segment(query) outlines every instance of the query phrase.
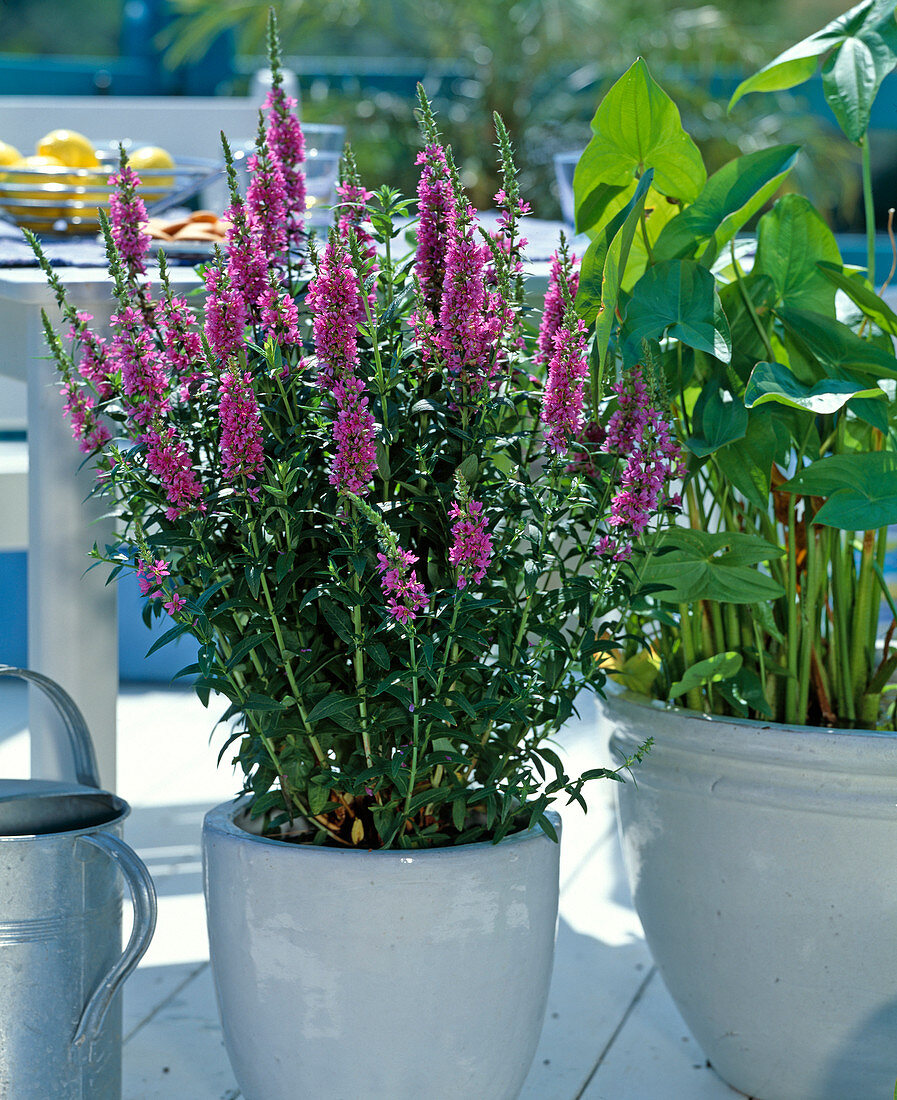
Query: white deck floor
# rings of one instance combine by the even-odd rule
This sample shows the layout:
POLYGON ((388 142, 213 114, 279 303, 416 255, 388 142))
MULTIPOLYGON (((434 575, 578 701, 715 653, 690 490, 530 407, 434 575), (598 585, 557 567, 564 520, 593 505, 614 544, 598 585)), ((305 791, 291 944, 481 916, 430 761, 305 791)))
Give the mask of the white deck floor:
MULTIPOLYGON (((159 896, 159 923, 151 949, 124 989, 124 1100, 236 1100, 240 1096, 222 1044, 209 968, 201 884, 200 831, 206 808, 233 795, 235 787, 227 766, 216 771, 217 739, 209 746, 209 731, 218 712, 206 711, 189 691, 125 686, 119 697, 119 793, 133 806, 125 836, 151 869, 159 896)), ((520 1100, 736 1100, 739 1095, 714 1074, 682 1021, 654 967, 631 903, 621 864, 613 816, 613 783, 592 784, 589 815, 574 807, 564 810, 560 915, 555 968, 542 1038, 520 1100)), ((28 775, 25 693, 21 684, 0 684, 0 777, 28 775)), ((563 753, 576 769, 607 763, 593 705, 587 701, 580 721, 570 723, 563 738, 563 753)), ((386 1097, 340 1097, 331 1092, 332 1100, 393 1100, 386 1097)))

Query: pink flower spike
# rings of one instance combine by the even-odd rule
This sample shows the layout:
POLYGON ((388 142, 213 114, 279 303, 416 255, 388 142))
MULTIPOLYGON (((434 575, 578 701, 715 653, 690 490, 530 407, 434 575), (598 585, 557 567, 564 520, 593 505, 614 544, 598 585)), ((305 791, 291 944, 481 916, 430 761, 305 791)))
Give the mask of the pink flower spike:
POLYGON ((416 163, 423 166, 417 191, 419 216, 415 268, 425 308, 434 316, 438 316, 442 297, 446 255, 450 230, 454 224, 454 198, 445 151, 440 145, 430 145, 417 155, 416 163))
POLYGON ((580 434, 582 427, 584 381, 588 371, 585 324, 571 314, 553 336, 554 350, 549 366, 548 377, 543 397, 542 416, 548 428, 546 440, 550 448, 557 453, 565 453, 571 441, 580 434))
POLYGON ((136 280, 137 274, 146 274, 145 259, 152 238, 146 231, 147 215, 145 205, 136 190, 141 180, 127 164, 109 177, 109 183, 115 188, 110 197, 110 219, 112 236, 122 260, 132 281, 136 280))
POLYGON ((469 499, 460 503, 453 501, 449 515, 455 522, 452 527, 452 544, 449 555, 449 562, 458 570, 457 589, 464 589, 470 580, 478 584, 484 577, 492 559, 493 549, 481 503, 469 499))
POLYGON ((220 396, 219 415, 221 426, 221 449, 224 477, 229 480, 245 477, 251 479, 257 478, 264 465, 264 451, 262 441, 262 431, 258 401, 253 388, 251 374, 233 371, 225 374, 219 390, 220 396))
POLYGON ((269 262, 274 262, 281 258, 287 247, 287 201, 284 177, 278 162, 273 158, 264 154, 251 154, 246 161, 251 178, 246 194, 246 203, 251 227, 258 234, 260 242, 269 262))
POLYGON ((562 324, 565 310, 565 297, 561 286, 566 283, 570 298, 575 299, 578 290, 579 278, 579 270, 575 266, 577 262, 576 256, 572 254, 566 258, 556 252, 553 257, 549 277, 548 289, 545 296, 542 316, 537 343, 537 352, 534 358, 536 363, 547 364, 554 353, 554 337, 562 324))
POLYGON ((306 203, 305 142, 300 123, 295 114, 297 104, 295 98, 286 96, 281 86, 274 86, 268 94, 264 106, 268 122, 266 138, 271 157, 280 171, 284 186, 284 199, 287 218, 286 231, 288 245, 299 246, 304 238, 306 203))
POLYGON ((417 561, 417 557, 412 553, 403 549, 396 543, 394 548, 388 548, 388 554, 379 553, 377 570, 381 573, 381 586, 384 594, 387 598, 387 610, 394 620, 406 625, 415 620, 417 612, 426 608, 429 599, 423 584, 419 581, 411 566, 417 561))
POLYGON ((185 606, 186 599, 177 594, 173 594, 170 600, 164 603, 165 610, 173 617, 185 606))
POLYGON ((377 467, 376 458, 375 421, 368 409, 368 399, 364 394, 364 384, 354 376, 335 382, 333 391, 338 411, 333 427, 333 435, 337 448, 330 475, 329 482, 341 491, 347 489, 361 497, 369 493, 369 483, 377 467))
POLYGON ((338 235, 332 232, 314 278, 308 285, 306 303, 313 316, 315 348, 319 363, 319 384, 321 388, 331 390, 336 381, 354 376, 358 360, 357 335, 359 284, 344 243, 338 235))
POLYGON ((629 560, 634 542, 641 536, 660 507, 672 503, 671 484, 683 474, 682 454, 666 420, 654 405, 641 366, 636 365, 613 387, 618 399, 618 406, 608 422, 602 450, 624 460, 618 490, 612 498, 608 526, 612 529, 613 539, 608 536, 599 543, 598 553, 606 553, 613 547, 615 561, 629 560))
POLYGON ((456 216, 446 253, 444 290, 440 310, 436 341, 449 376, 462 391, 474 396, 491 383, 499 368, 498 355, 498 341, 504 321, 504 310, 498 294, 487 289, 487 264, 490 257, 488 247, 477 242, 474 233, 474 211, 469 207, 465 217, 456 216))

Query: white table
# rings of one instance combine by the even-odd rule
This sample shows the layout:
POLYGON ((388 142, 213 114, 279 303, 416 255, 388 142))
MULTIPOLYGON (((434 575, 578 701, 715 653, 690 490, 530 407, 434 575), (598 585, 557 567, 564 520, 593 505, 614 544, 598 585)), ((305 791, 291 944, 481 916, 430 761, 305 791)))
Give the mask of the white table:
MULTIPOLYGON (((54 323, 61 316, 41 270, 28 268, 0 269, 0 374, 26 381, 29 473, 28 544, 28 666, 55 679, 72 695, 84 714, 94 739, 103 787, 114 791, 116 782, 116 742, 115 705, 118 688, 117 587, 105 584, 108 570, 101 565, 84 575, 91 562, 87 555, 94 542, 103 546, 112 529, 109 521, 100 518, 110 505, 106 497, 85 502, 95 480, 90 468, 80 469, 82 458, 63 414, 55 368, 44 343, 40 310, 45 309, 54 323)), ((31 757, 32 775, 48 778, 70 778, 70 758, 62 727, 49 705, 35 691, 30 700, 31 757)), ((74 307, 94 315, 96 324, 105 330, 114 307, 106 268, 58 268, 74 307)), ((192 268, 172 268, 171 277, 175 289, 190 289, 200 281, 192 268)))

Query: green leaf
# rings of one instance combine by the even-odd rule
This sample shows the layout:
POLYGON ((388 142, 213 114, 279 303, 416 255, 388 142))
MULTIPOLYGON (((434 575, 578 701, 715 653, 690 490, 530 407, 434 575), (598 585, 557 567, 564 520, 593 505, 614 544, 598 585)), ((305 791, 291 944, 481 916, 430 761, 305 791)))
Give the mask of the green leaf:
POLYGON ((337 715, 348 714, 358 709, 358 697, 338 692, 328 694, 318 701, 309 713, 308 718, 309 724, 337 715))
POLYGON ((765 410, 760 413, 749 414, 748 428, 743 438, 739 439, 716 451, 715 459, 724 477, 751 503, 764 510, 768 507, 772 464, 776 448, 776 436, 768 414, 761 415, 765 410))
POLYGON ((642 355, 642 341, 667 335, 697 350, 705 351, 727 364, 731 357, 731 340, 728 323, 719 300, 713 275, 705 268, 690 260, 673 260, 659 263, 645 273, 635 286, 626 308, 622 329, 626 337, 625 353, 631 361, 637 361, 642 355))
POLYGON ((658 541, 655 554, 647 560, 639 578, 642 585, 662 585, 665 589, 656 593, 658 600, 671 603, 688 603, 703 599, 734 603, 755 603, 781 596, 784 592, 779 584, 751 566, 782 556, 782 549, 756 536, 740 533, 708 532, 677 528, 664 533, 658 541))
POLYGON ((749 408, 771 402, 786 405, 814 415, 829 415, 841 410, 853 397, 886 398, 882 390, 853 380, 830 378, 808 387, 798 382, 788 368, 778 363, 761 362, 754 368, 745 391, 744 403, 749 408))
POLYGON ((793 307, 779 307, 776 312, 792 339, 805 348, 826 370, 829 374, 843 371, 867 373, 876 378, 897 378, 897 361, 893 355, 856 335, 849 327, 833 318, 793 307))
POLYGON ((835 288, 817 268, 818 261, 840 263, 840 254, 835 238, 819 214, 807 199, 797 194, 789 194, 780 199, 759 221, 757 229, 757 251, 752 273, 767 274, 772 278, 782 304, 826 314, 834 313, 835 288))
POLYGON ((276 581, 279 585, 284 578, 292 569, 295 563, 295 552, 289 551, 278 555, 275 570, 276 581))
POLYGON ((742 667, 735 676, 719 683, 718 690, 747 718, 750 708, 767 719, 772 720, 774 715, 766 696, 763 684, 756 672, 751 669, 742 667))
POLYGON ((724 373, 720 370, 714 370, 703 386, 697 402, 694 408, 692 420, 694 433, 686 442, 687 448, 699 457, 704 457, 733 442, 744 437, 748 426, 749 414, 742 400, 731 392, 724 373))
MULTIPOLYGON (((633 237, 621 284, 628 293, 649 264, 648 245, 652 251, 651 263, 653 263, 653 248, 665 226, 678 215, 681 205, 678 200, 664 196, 652 186, 647 192, 638 230, 633 237)), ((628 188, 621 189, 608 201, 600 222, 594 224, 587 232, 593 238, 602 232, 603 225, 613 220, 632 198, 638 181, 633 181, 628 188)))
POLYGON ((190 628, 189 624, 178 624, 168 630, 155 640, 146 655, 148 657, 164 646, 187 632, 190 628))
POLYGON ((740 671, 743 661, 741 654, 733 651, 727 651, 695 663, 686 669, 681 680, 672 683, 668 694, 671 699, 709 683, 713 683, 730 679, 740 671))
POLYGON ((575 233, 587 233, 599 224, 612 201, 627 190, 626 185, 611 185, 600 183, 592 188, 585 196, 580 194, 582 185, 577 186, 577 174, 580 168, 578 163, 574 179, 574 209, 575 233))
POLYGON ((239 666, 248 654, 265 641, 272 636, 272 631, 265 631, 242 639, 233 649, 227 664, 227 670, 230 671, 239 666))
MULTIPOLYGON (((258 693, 250 693, 245 700, 241 701, 241 709, 262 712, 275 712, 285 709, 283 704, 271 698, 258 693)), ((215 686, 216 691, 221 689, 215 686)))
POLYGON ((390 660, 388 652, 385 646, 379 641, 370 642, 365 645, 365 654, 370 656, 379 667, 386 670, 390 669, 390 660))
POLYGON ((895 6, 893 0, 864 0, 860 4, 780 55, 738 86, 729 103, 729 110, 745 94, 752 91, 784 90, 805 82, 815 72, 818 59, 831 51, 823 69, 823 91, 836 119, 849 140, 858 143, 868 128, 872 105, 881 82, 897 63, 897 24, 894 17, 895 6))
MULTIPOLYGON (((586 276, 584 259, 576 305, 579 315, 590 322, 594 315, 599 387, 605 364, 612 331, 616 321, 616 308, 637 224, 643 212, 647 193, 651 184, 652 170, 648 170, 640 180, 631 200, 614 220, 605 235, 594 243, 600 252, 602 239, 608 242, 601 261, 600 289, 596 314, 591 314, 591 305, 587 306, 584 315, 579 295, 583 293, 587 301, 590 294, 590 287, 594 289, 594 273, 590 276, 593 280, 583 291, 583 280, 586 276), (611 226, 615 224, 620 218, 619 227, 610 235, 611 226)), ((598 258, 597 252, 593 261, 597 266, 598 258)))
POLYGON ((891 335, 897 335, 897 315, 884 300, 875 293, 863 275, 857 272, 849 273, 845 271, 840 263, 834 264, 819 262, 817 266, 821 274, 845 293, 874 324, 891 335))
POLYGON ((654 248, 654 256, 657 261, 694 257, 701 251, 701 263, 709 267, 719 254, 722 248, 775 193, 796 162, 799 145, 782 145, 736 158, 710 176, 697 199, 668 223, 661 233, 654 248))
POLYGON ((312 782, 307 786, 307 794, 310 812, 314 815, 320 815, 327 807, 331 801, 329 788, 318 783, 312 782))
POLYGON ((894 19, 894 0, 880 0, 869 5, 863 19, 845 27, 845 35, 840 45, 827 60, 823 68, 823 90, 827 101, 843 131, 850 141, 858 144, 868 128, 873 103, 883 79, 897 65, 897 26, 894 19))
POLYGON ((847 530, 869 530, 897 524, 897 453, 880 451, 827 457, 813 462, 780 487, 781 491, 828 498, 813 519, 814 523, 847 530))
POLYGON ((643 209, 651 178, 650 171, 639 182, 630 200, 611 220, 587 248, 581 263, 579 284, 575 303, 578 315, 588 323, 592 323, 609 306, 612 323, 618 293, 635 230, 643 209), (606 275, 609 257, 611 266, 606 275))
POLYGON ((651 168, 655 169, 654 187, 663 194, 687 202, 694 201, 704 184, 707 175, 698 148, 682 127, 678 108, 652 77, 644 60, 639 57, 608 92, 600 104, 592 121, 593 136, 577 166, 573 184, 577 205, 581 205, 599 185, 624 186, 634 177, 651 168))

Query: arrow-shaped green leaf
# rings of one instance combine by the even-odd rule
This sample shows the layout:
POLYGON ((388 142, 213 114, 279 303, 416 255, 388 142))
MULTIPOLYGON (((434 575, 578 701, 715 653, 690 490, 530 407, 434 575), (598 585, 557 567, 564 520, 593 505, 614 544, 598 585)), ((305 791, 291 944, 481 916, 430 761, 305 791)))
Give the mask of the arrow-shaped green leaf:
POLYGON ((624 186, 647 169, 654 168, 654 187, 663 194, 687 202, 694 201, 704 184, 706 173, 699 149, 682 127, 678 109, 672 100, 654 80, 644 60, 639 57, 608 92, 600 104, 592 121, 593 137, 583 154, 574 177, 575 203, 579 208, 599 185, 624 186))
POLYGON ((648 269, 634 287, 624 315, 625 354, 632 361, 639 359, 643 340, 657 339, 666 334, 697 350, 705 351, 724 362, 729 362, 731 355, 731 340, 728 323, 719 300, 713 275, 698 263, 687 260, 673 260, 660 263, 648 269))
POLYGON ((775 194, 781 182, 796 162, 799 145, 782 145, 736 158, 711 175, 694 203, 687 207, 665 226, 654 248, 655 260, 695 257, 700 251, 701 262, 708 267, 713 263, 722 248, 755 213, 775 194))
POLYGON ((823 87, 826 98, 840 126, 851 141, 859 142, 868 127, 872 104, 882 81, 897 63, 897 26, 894 0, 864 0, 860 4, 780 55, 738 86, 729 103, 730 110, 741 97, 749 92, 787 89, 802 83, 814 75, 819 57, 830 53, 823 70, 823 87))
POLYGON ((817 460, 780 487, 783 491, 828 498, 813 519, 815 523, 848 530, 872 530, 897 523, 897 453, 880 451, 845 455, 837 455, 817 460))
POLYGON ((800 383, 786 366, 773 362, 760 362, 754 368, 745 391, 744 403, 749 408, 771 402, 785 405, 816 415, 833 414, 842 408, 853 398, 886 398, 884 392, 877 387, 870 387, 859 382, 846 379, 830 378, 809 387, 800 383))

